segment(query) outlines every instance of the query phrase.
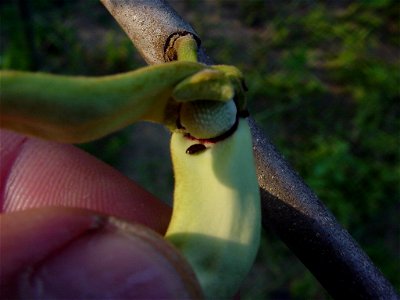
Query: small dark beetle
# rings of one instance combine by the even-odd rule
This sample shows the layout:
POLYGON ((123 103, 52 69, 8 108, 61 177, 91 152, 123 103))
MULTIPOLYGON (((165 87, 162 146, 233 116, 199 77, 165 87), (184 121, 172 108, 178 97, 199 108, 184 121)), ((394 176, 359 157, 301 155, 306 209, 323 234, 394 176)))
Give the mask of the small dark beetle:
POLYGON ((190 155, 199 153, 204 151, 208 148, 203 144, 194 144, 187 148, 186 153, 186 154, 190 154, 190 155))

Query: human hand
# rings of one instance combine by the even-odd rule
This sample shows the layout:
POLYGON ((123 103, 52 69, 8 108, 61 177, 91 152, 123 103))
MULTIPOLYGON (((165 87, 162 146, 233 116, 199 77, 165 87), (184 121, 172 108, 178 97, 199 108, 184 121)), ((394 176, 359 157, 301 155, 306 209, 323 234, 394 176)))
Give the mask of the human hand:
POLYGON ((0 131, 0 165, 2 213, 0 217, 1 232, 0 255, 0 284, 1 296, 7 298, 56 299, 105 298, 200 298, 200 289, 189 266, 177 251, 164 241, 161 235, 165 232, 170 218, 171 209, 112 168, 72 146, 28 138, 6 131, 0 131))

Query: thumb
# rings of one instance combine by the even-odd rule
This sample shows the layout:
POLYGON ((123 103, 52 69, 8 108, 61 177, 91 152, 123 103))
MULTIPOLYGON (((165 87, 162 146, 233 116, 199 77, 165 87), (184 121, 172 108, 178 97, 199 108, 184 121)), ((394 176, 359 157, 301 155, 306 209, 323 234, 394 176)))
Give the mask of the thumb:
POLYGON ((201 298, 200 289, 192 271, 181 255, 159 235, 149 229, 139 225, 133 225, 113 218, 101 217, 87 210, 54 207, 27 210, 1 215, 1 238, 0 251, 2 258, 0 262, 0 288, 2 298, 41 299, 106 299, 179 298, 201 298))

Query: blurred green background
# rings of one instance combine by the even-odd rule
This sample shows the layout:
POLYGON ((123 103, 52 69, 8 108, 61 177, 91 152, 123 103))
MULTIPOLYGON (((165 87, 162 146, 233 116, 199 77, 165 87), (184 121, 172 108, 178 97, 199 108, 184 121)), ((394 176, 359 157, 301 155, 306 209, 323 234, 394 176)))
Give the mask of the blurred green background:
MULTIPOLYGON (((217 63, 235 64, 244 71, 249 89, 250 111, 277 147, 362 247, 397 289, 400 290, 400 231, 399 227, 400 197, 400 53, 400 4, 394 0, 346 1, 288 1, 216 0, 202 1, 169 1, 181 15, 192 24, 202 38, 204 46, 217 63)), ((0 4, 0 64, 2 69, 37 70, 61 74, 82 75, 102 75, 128 71, 145 65, 129 40, 99 1, 3 0, 0 4)), ((168 133, 161 127, 149 124, 136 124, 118 133, 81 147, 133 178, 163 200, 171 202, 173 182, 168 150, 168 133)), ((263 237, 262 246, 257 262, 243 288, 242 299, 329 299, 328 295, 310 273, 272 232, 265 231, 263 237)))

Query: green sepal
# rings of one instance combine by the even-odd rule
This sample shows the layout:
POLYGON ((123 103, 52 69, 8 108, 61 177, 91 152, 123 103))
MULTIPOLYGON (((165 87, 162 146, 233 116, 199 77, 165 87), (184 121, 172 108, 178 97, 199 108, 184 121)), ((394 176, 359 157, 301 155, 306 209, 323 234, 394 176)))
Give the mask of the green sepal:
POLYGON ((239 112, 240 111, 245 110, 247 105, 247 101, 245 95, 246 90, 247 92, 247 87, 245 81, 243 73, 237 68, 233 66, 229 65, 215 65, 210 68, 223 72, 230 80, 234 87, 235 92, 235 96, 234 99, 236 103, 239 112))
POLYGON ((100 138, 137 121, 150 121, 164 124, 168 120, 178 117, 178 111, 173 111, 170 107, 175 105, 171 95, 174 87, 182 80, 206 68, 203 64, 191 62, 173 62, 142 68, 128 73, 99 77, 67 76, 39 73, 12 71, 0 71, 1 88, 0 99, 1 99, 0 124, 2 128, 10 129, 24 134, 61 142, 72 143, 80 143, 100 138))
POLYGON ((209 69, 205 69, 187 78, 179 83, 174 89, 172 96, 178 102, 186 102, 200 100, 229 101, 233 98, 235 91, 233 86, 229 78, 224 73, 217 70, 209 69))

